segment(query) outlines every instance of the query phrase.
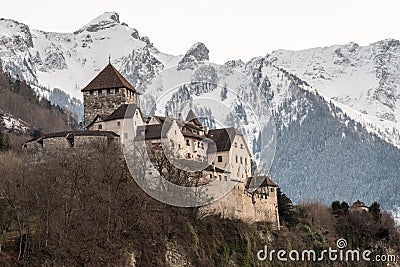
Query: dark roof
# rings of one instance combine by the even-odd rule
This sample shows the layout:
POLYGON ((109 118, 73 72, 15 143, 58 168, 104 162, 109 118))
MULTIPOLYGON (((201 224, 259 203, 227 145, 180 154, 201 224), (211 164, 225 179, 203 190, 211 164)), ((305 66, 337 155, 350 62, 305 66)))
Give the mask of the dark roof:
POLYGON ((363 202, 359 200, 358 200, 352 204, 352 207, 367 207, 364 202, 363 202))
POLYGON ((239 131, 232 127, 228 128, 225 128, 209 130, 207 137, 214 141, 216 145, 217 149, 217 151, 228 151, 230 150, 232 145, 231 140, 235 140, 234 139, 237 134, 242 135, 239 131))
POLYGON ((138 126, 137 131, 136 138, 134 139, 139 140, 150 140, 159 139, 163 138, 167 137, 165 135, 167 131, 171 125, 171 122, 168 122, 168 121, 163 124, 146 125, 142 126, 138 126), (164 124, 168 127, 164 131, 162 136, 162 131, 164 124))
POLYGON ((214 172, 214 171, 218 173, 232 173, 230 172, 225 170, 214 166, 208 165, 210 166, 206 166, 208 167, 203 170, 208 171, 210 171, 214 172))
POLYGON ((139 93, 121 74, 115 69, 113 65, 109 64, 86 86, 86 87, 81 90, 82 92, 87 91, 102 89, 119 88, 123 87, 131 90, 139 94, 139 93))
POLYGON ((191 122, 197 126, 203 127, 202 126, 201 122, 200 122, 195 114, 191 108, 190 111, 189 111, 185 120, 185 121, 190 122, 191 122))
POLYGON ((137 105, 138 104, 124 104, 120 106, 116 109, 116 110, 103 120, 106 121, 114 120, 116 119, 131 118, 134 116, 136 109, 139 109, 139 112, 141 112, 137 105))
POLYGON ((278 187, 278 185, 271 180, 268 176, 256 176, 254 181, 253 182, 253 177, 249 177, 247 181, 246 187, 247 189, 250 185, 250 183, 255 184, 261 180, 263 180, 263 181, 259 187, 267 187, 265 186, 274 187, 278 187))
POLYGON ((82 131, 67 131, 45 134, 37 138, 32 139, 27 142, 38 141, 49 138, 63 137, 67 138, 67 137, 72 135, 75 136, 107 136, 118 137, 119 135, 112 131, 102 131, 86 130, 82 131))

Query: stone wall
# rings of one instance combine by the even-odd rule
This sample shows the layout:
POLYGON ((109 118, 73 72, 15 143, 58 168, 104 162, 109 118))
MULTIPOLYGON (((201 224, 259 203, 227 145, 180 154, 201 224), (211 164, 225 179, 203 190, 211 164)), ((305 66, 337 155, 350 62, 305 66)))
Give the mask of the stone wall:
POLYGON ((139 104, 138 96, 131 91, 125 88, 119 88, 117 89, 106 89, 101 90, 87 91, 83 93, 84 101, 84 124, 85 126, 92 122, 97 115, 108 115, 117 109, 120 105, 125 104, 134 103, 139 104), (116 90, 119 92, 116 94, 116 90), (98 92, 101 91, 101 94, 98 92))
POLYGON ((264 221, 271 222, 276 229, 280 229, 277 198, 276 187, 267 187, 266 189, 269 193, 268 195, 255 193, 256 194, 251 194, 246 191, 243 183, 239 182, 235 186, 230 192, 223 197, 206 206, 202 207, 200 213, 203 214, 214 214, 219 215, 224 218, 235 219, 239 219, 249 223, 260 222, 264 221))

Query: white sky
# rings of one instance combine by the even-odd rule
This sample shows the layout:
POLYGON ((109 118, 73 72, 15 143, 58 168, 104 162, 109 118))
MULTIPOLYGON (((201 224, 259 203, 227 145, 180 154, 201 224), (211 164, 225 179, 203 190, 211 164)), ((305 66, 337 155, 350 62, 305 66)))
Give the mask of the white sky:
POLYGON ((13 19, 22 22, 35 29, 60 32, 73 32, 99 15, 107 11, 116 11, 120 16, 121 21, 138 30, 141 36, 148 36, 155 46, 163 52, 176 55, 183 54, 197 41, 204 42, 210 51, 210 61, 217 63, 223 63, 231 59, 240 59, 247 60, 255 56, 264 55, 280 48, 293 50, 347 43, 353 41, 362 45, 388 38, 400 39, 400 0, 334 0, 279 0, 275 1, 259 0, 200 0, 196 1, 182 0, 140 0, 123 1, 119 0, 72 0, 68 1, 42 0, 43 1, 21 0, 17 1, 5 1, 1 4, 0 17, 13 19))

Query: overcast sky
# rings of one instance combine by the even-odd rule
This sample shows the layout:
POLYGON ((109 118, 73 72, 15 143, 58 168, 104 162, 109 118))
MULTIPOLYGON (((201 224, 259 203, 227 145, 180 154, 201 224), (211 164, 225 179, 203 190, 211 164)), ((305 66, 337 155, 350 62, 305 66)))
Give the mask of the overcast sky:
POLYGON ((193 43, 203 41, 210 50, 210 60, 220 64, 231 59, 240 59, 247 60, 255 56, 264 55, 280 48, 293 50, 347 43, 351 41, 364 45, 380 40, 390 38, 400 39, 400 0, 363 1, 353 0, 281 0, 277 1, 257 0, 226 1, 218 0, 202 0, 198 1, 180 0, 155 1, 149 0, 136 1, 106 0, 55 1, 46 0, 40 1, 21 0, 17 1, 7 1, 1 4, 0 17, 11 18, 24 23, 35 29, 60 32, 73 32, 99 15, 107 11, 116 11, 120 16, 120 20, 137 29, 141 36, 147 36, 159 50, 171 54, 184 54, 193 43))

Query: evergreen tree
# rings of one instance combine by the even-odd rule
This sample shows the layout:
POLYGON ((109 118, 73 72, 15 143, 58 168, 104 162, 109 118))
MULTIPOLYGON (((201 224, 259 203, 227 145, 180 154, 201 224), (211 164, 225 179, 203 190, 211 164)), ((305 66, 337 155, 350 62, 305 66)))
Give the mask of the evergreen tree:
POLYGON ((295 213, 293 209, 293 204, 290 198, 285 195, 281 190, 279 187, 277 190, 278 210, 281 222, 285 221, 289 227, 293 226, 297 224, 298 220, 295 213))
POLYGON ((373 217, 375 221, 379 221, 381 217, 380 204, 377 202, 373 202, 369 208, 369 211, 373 217))
POLYGON ((0 151, 2 151, 9 150, 10 148, 10 141, 9 136, 5 134, 5 133, 0 130, 0 151))

